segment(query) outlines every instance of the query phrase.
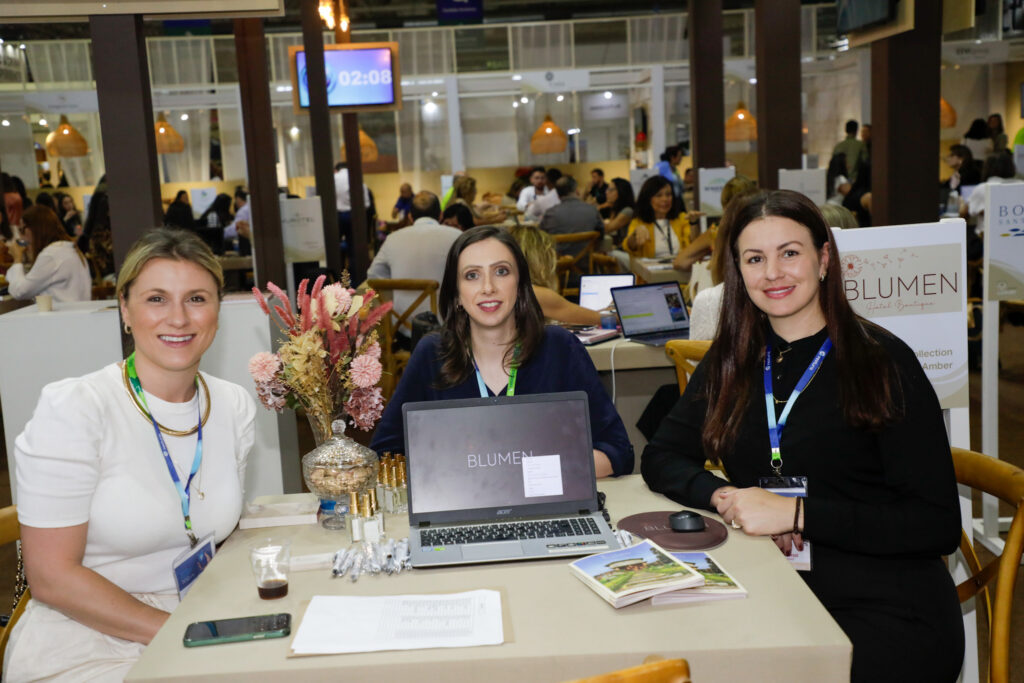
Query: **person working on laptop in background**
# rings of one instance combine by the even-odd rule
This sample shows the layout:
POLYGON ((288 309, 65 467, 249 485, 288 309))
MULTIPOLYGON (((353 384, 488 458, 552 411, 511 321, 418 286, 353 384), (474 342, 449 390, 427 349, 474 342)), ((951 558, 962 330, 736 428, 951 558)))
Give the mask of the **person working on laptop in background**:
POLYGON ((642 455, 642 474, 651 489, 685 505, 716 510, 727 524, 751 536, 771 536, 786 555, 810 542, 810 568, 800 574, 853 643, 852 681, 956 681, 964 651, 963 623, 954 584, 941 556, 956 552, 960 537, 960 511, 955 475, 939 401, 913 350, 891 333, 855 315, 847 299, 837 251, 830 230, 818 208, 802 194, 776 190, 742 198, 730 225, 720 332, 670 414, 663 421, 642 455), (729 482, 704 470, 707 457, 724 465, 729 482))
POLYGON ((595 470, 598 477, 631 473, 633 466, 633 451, 622 422, 606 392, 585 349, 571 333, 556 326, 544 326, 542 311, 532 288, 528 266, 520 248, 506 230, 493 226, 482 226, 463 232, 449 251, 438 303, 444 324, 440 335, 428 335, 417 345, 373 437, 370 447, 377 451, 405 451, 401 408, 405 402, 584 390, 588 395, 595 470))
POLYGON ((713 242, 712 237, 707 231, 691 242, 691 231, 688 215, 680 212, 674 202, 672 184, 662 176, 654 176, 647 179, 642 186, 636 202, 636 216, 629 225, 627 235, 622 243, 625 251, 634 256, 670 260, 676 269, 687 269, 703 255, 710 252, 713 242))

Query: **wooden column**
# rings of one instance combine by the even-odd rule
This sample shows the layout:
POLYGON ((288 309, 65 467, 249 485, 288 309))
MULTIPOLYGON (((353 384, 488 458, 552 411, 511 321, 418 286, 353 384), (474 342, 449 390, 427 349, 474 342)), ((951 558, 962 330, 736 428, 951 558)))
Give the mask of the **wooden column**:
POLYGON ((323 34, 323 26, 319 17, 317 0, 302 0, 301 15, 309 95, 309 112, 316 190, 321 202, 325 250, 328 269, 340 276, 342 266, 336 195, 334 182, 333 155, 330 125, 330 115, 327 98, 323 34))
MULTIPOLYGON (((364 281, 370 264, 369 247, 369 230, 367 224, 367 208, 363 193, 364 184, 359 136, 358 116, 354 113, 343 113, 342 118, 342 128, 350 188, 351 218, 352 233, 351 238, 351 259, 348 265, 352 283, 360 283, 364 281)), ((350 32, 342 30, 340 24, 335 29, 335 43, 351 43, 350 32)), ((341 16, 340 4, 335 2, 336 16, 341 16)))
POLYGON ((268 65, 262 18, 234 19, 234 35, 240 87, 240 96, 252 219, 252 244, 257 286, 265 285, 268 280, 284 288, 286 281, 286 275, 281 227, 281 218, 275 166, 275 143, 268 80, 268 65))
POLYGON ((914 29, 871 44, 872 203, 872 225, 893 225, 937 220, 938 196, 934 170, 935 161, 940 155, 939 141, 940 137, 938 107, 940 96, 941 36, 942 26, 941 3, 916 2, 914 16, 914 29))
POLYGON ((757 123, 758 181, 762 189, 778 189, 778 169, 799 169, 802 165, 802 135, 800 43, 801 9, 799 0, 755 0, 755 19, 757 123))
MULTIPOLYGON (((694 168, 712 168, 725 166, 724 114, 723 9, 722 0, 691 0, 688 4, 689 17, 688 21, 691 109, 691 151, 694 168)), ((698 207, 700 200, 698 186, 695 199, 698 207)), ((664 150, 654 150, 657 155, 664 150)))
POLYGON ((90 29, 101 130, 113 241, 115 272, 123 262, 130 247, 143 233, 162 224, 163 220, 147 54, 141 15, 98 15, 90 17, 90 29))

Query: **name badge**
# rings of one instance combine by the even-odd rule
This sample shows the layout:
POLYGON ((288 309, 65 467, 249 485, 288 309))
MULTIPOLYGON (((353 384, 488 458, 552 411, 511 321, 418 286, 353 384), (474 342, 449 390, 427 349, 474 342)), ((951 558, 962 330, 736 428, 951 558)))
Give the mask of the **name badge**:
MULTIPOLYGON (((786 497, 807 497, 807 476, 774 476, 759 478, 758 483, 760 488, 772 493, 786 497)), ((800 571, 808 571, 812 570, 811 547, 806 538, 803 542, 803 550, 797 551, 795 543, 791 548, 787 559, 794 568, 800 571)))
POLYGON ((172 561, 172 571, 180 599, 183 599, 195 581, 210 562, 216 551, 214 533, 210 533, 202 538, 195 546, 184 551, 172 561))

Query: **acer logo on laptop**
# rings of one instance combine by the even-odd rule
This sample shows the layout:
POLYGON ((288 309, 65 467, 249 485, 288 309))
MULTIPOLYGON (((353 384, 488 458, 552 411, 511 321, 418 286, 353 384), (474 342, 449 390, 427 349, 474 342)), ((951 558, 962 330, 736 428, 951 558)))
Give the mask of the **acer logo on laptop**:
POLYGON ((507 515, 511 514, 512 510, 513 509, 498 509, 496 512, 497 515, 507 515))

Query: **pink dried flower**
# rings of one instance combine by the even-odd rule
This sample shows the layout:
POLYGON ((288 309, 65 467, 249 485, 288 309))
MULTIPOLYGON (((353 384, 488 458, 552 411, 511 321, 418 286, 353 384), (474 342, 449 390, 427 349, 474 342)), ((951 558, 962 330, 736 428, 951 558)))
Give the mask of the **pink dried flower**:
POLYGON ((281 367, 281 362, 279 358, 276 354, 264 351, 255 354, 249 361, 248 368, 250 374, 257 383, 268 383, 274 380, 281 367))
POLYGON ((345 404, 345 409, 354 426, 365 431, 372 428, 382 414, 384 406, 382 395, 379 387, 371 388, 358 388, 353 391, 349 399, 345 404))
POLYGON ((380 361, 376 358, 365 354, 356 357, 352 362, 350 368, 350 376, 352 381, 357 387, 364 388, 369 388, 374 386, 380 379, 382 371, 382 367, 380 361))
POLYGON ((367 347, 365 351, 365 355, 379 360, 381 356, 381 349, 380 345, 376 340, 367 347))
POLYGON ((327 302, 328 312, 331 317, 335 318, 348 312, 348 309, 352 301, 352 296, 340 283, 334 283, 323 288, 322 293, 327 302))
POLYGON ((288 393, 288 389, 280 380, 276 378, 269 382, 256 382, 256 388, 257 394, 262 404, 268 409, 274 410, 281 413, 287 406, 287 402, 286 397, 288 393))

